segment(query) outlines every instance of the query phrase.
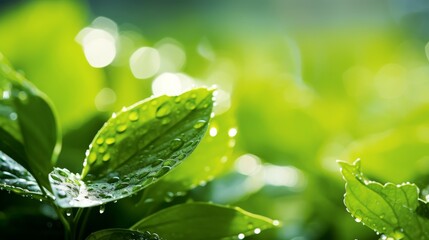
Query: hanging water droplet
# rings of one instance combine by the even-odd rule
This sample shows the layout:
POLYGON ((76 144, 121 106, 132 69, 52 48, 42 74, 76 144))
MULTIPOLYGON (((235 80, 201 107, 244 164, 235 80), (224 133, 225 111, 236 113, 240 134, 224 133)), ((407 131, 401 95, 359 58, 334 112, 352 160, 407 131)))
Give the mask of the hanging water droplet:
POLYGON ((193 127, 196 129, 198 129, 202 127, 206 124, 206 121, 204 120, 198 120, 194 125, 193 127))
POLYGON ((156 117, 161 118, 168 116, 171 112, 171 106, 170 102, 165 102, 159 106, 156 111, 156 117))
POLYGON ((106 142, 107 145, 111 145, 115 143, 115 138, 109 137, 111 138, 107 138, 105 142, 106 142))
POLYGON ((98 145, 102 145, 104 142, 104 138, 100 137, 96 140, 96 142, 98 145))
POLYGON ((184 143, 182 139, 179 138, 175 138, 175 140, 174 138, 170 144, 170 149, 174 151, 178 149, 182 146, 183 146, 184 143))
POLYGON ((72 209, 66 209, 66 216, 69 217, 72 215, 72 209))
POLYGON ((120 125, 116 128, 116 132, 121 133, 125 132, 127 128, 127 125, 126 124, 122 124, 120 125))
POLYGON ((188 110, 194 110, 196 108, 196 104, 195 99, 188 99, 185 104, 185 108, 188 110))
POLYGON ((137 112, 136 111, 132 111, 132 113, 131 111, 128 117, 130 121, 137 121, 139 118, 139 116, 137 112))
POLYGON ((360 210, 356 210, 355 215, 354 213, 355 219, 355 221, 359 223, 362 221, 362 216, 361 218, 362 214, 362 211, 360 210))
POLYGON ((105 212, 105 205, 100 205, 99 213, 102 214, 105 212))
POLYGON ((261 233, 261 229, 259 228, 255 228, 254 231, 255 234, 257 234, 261 233))
POLYGON ((239 234, 238 235, 238 239, 244 239, 245 238, 245 234, 241 233, 239 234))

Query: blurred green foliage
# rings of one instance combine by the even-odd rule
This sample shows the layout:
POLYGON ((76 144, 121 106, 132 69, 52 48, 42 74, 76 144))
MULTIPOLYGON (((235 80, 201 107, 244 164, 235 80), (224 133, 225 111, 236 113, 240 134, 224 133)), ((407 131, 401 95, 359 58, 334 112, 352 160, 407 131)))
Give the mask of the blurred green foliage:
MULTIPOLYGON (((136 79, 130 69, 129 57, 140 47, 154 47, 165 38, 175 39, 186 54, 186 64, 175 71, 187 74, 202 84, 216 84, 230 95, 230 110, 216 116, 219 126, 217 135, 226 136, 229 128, 234 127, 239 130, 233 148, 207 158, 222 158, 223 153, 227 155, 227 166, 213 172, 214 181, 207 180, 187 194, 161 203, 167 205, 188 200, 206 200, 237 205, 245 209, 283 222, 282 228, 264 232, 248 239, 377 239, 376 234, 360 224, 356 224, 343 205, 344 186, 335 159, 350 161, 361 158, 363 167, 373 180, 396 182, 415 181, 424 190, 429 184, 429 114, 429 67, 425 49, 429 34, 427 28, 429 4, 418 0, 406 2, 395 0, 349 2, 332 0, 320 1, 183 1, 94 1, 10 1, 0 6, 0 51, 39 88, 51 98, 57 110, 64 137, 63 148, 58 164, 76 172, 80 171, 85 149, 110 112, 116 111, 152 94, 152 83, 159 74, 147 79, 136 79), (103 68, 93 68, 89 64, 75 36, 99 16, 107 17, 117 23, 117 54, 113 63, 103 68), (287 166, 295 184, 272 184, 261 169, 268 166, 287 166), (233 161, 246 153, 256 157, 258 170, 244 174, 233 161), (101 108, 96 108, 95 99, 105 87, 114 91, 115 99, 101 108)), ((3 194, 0 203, 0 228, 10 234, 17 232, 16 222, 53 234, 58 231, 57 222, 49 219, 52 215, 47 208, 29 202, 25 199, 3 194), (41 228, 30 216, 40 216, 45 224, 41 228), (22 203, 36 208, 18 208, 14 203, 22 203)), ((101 223, 97 212, 90 216, 88 232, 110 227, 127 227, 138 220, 141 212, 156 211, 157 207, 144 202, 134 209, 134 204, 141 201, 141 196, 108 206, 101 223)), ((195 166, 196 173, 204 172, 203 166, 195 166)))

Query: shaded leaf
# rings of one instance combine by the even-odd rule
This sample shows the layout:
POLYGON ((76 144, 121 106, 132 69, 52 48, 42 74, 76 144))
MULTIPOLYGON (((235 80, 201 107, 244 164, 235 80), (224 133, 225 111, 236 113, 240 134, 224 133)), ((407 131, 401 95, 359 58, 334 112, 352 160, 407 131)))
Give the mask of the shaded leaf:
POLYGON ((44 195, 42 192, 35 179, 27 170, 4 153, 0 151, 0 188, 16 193, 20 195, 31 196, 43 199, 44 195))
POLYGON ((274 220, 247 212, 237 207, 228 207, 206 203, 188 203, 171 207, 160 211, 148 217, 143 219, 130 228, 133 230, 155 232, 169 240, 193 240, 210 239, 215 240, 237 238, 241 239, 247 236, 260 233, 262 231, 278 225, 278 221, 274 220))
POLYGON ((51 173, 52 187, 57 198, 57 203, 62 207, 89 207, 116 200, 129 196, 141 190, 165 175, 179 164, 193 151, 205 133, 210 116, 213 103, 211 90, 199 88, 174 97, 162 96, 146 100, 124 109, 119 113, 113 115, 99 131, 91 144, 84 162, 82 177, 67 170, 57 169, 51 173))
POLYGON ((346 193, 344 197, 344 202, 349 212, 353 215, 357 222, 361 222, 375 231, 383 234, 394 239, 429 239, 429 220, 422 217, 418 214, 417 209, 422 202, 419 198, 419 189, 413 184, 406 183, 399 185, 388 183, 384 185, 365 179, 360 169, 360 162, 358 159, 353 165, 343 162, 339 162, 342 169, 341 171, 343 176, 346 181, 346 193))
POLYGON ((138 240, 163 240, 157 234, 148 232, 142 232, 134 231, 126 229, 121 229, 117 228, 119 229, 106 229, 95 232, 89 235, 86 239, 87 240, 127 240, 131 239, 138 240))
POLYGON ((9 110, 9 119, 7 122, 3 116, 2 121, 2 125, 3 132, 7 132, 1 142, 0 146, 4 147, 4 151, 17 159, 14 159, 27 168, 40 184, 49 189, 48 175, 52 170, 54 164, 59 153, 61 139, 55 116, 48 98, 22 76, 14 71, 0 55, 0 84, 2 86, 2 101, 9 110), (4 86, 8 86, 7 90, 4 86))

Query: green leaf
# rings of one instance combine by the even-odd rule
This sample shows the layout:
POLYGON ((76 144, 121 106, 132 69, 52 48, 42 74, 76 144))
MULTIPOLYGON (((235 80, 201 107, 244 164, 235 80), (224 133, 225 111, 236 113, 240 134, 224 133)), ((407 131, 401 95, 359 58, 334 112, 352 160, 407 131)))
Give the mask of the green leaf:
POLYGON ((14 192, 20 195, 31 196, 37 198, 44 199, 44 196, 34 177, 23 167, 4 153, 0 151, 0 188, 5 190, 14 192))
POLYGON ((103 87, 104 75, 101 70, 91 67, 85 58, 83 49, 75 40, 80 30, 87 26, 89 17, 83 3, 78 1, 34 1, 21 4, 2 12, 0 16, 0 45, 4 55, 18 68, 23 70, 30 79, 38 88, 49 96, 55 104, 58 114, 58 120, 65 130, 75 127, 77 123, 90 116, 95 110, 94 99, 103 87), (28 39, 31 39, 31 44, 28 44, 28 39))
POLYGON ((127 240, 131 239, 140 240, 163 240, 157 234, 148 232, 149 231, 143 232, 134 231, 126 229, 122 229, 116 228, 118 229, 106 229, 95 232, 89 235, 86 239, 87 240, 127 240))
POLYGON ((89 207, 120 199, 136 193, 156 181, 178 165, 195 149, 206 131, 210 117, 213 104, 212 95, 212 90, 198 88, 174 97, 164 96, 153 98, 140 102, 113 115, 99 131, 91 144, 84 162, 82 177, 67 170, 56 169, 50 175, 53 190, 57 198, 57 203, 62 207, 89 207))
POLYGON ((143 219, 130 228, 133 230, 155 232, 169 240, 199 240, 203 239, 208 240, 212 239, 215 240, 236 238, 241 239, 248 235, 258 234, 262 231, 273 227, 279 224, 278 221, 274 220, 247 212, 237 207, 228 207, 206 203, 188 203, 171 207, 160 211, 148 217, 143 219))
POLYGON ((408 183, 397 185, 390 183, 383 185, 377 182, 370 181, 365 178, 360 169, 360 162, 358 159, 353 165, 343 162, 339 162, 342 174, 346 182, 346 193, 344 197, 345 204, 348 210, 353 216, 357 222, 361 222, 378 233, 382 233, 386 236, 395 239, 407 239, 411 240, 418 239, 429 239, 429 220, 421 216, 417 211, 418 207, 423 202, 419 198, 419 190, 416 185, 408 183))
POLYGON ((16 158, 14 159, 27 168, 40 184, 50 190, 50 185, 48 179, 48 175, 51 171, 59 153, 61 139, 55 116, 48 98, 22 76, 16 72, 9 66, 1 54, 0 56, 0 86, 2 86, 2 94, 0 103, 4 103, 3 108, 9 108, 9 119, 7 120, 3 117, 1 122, 2 132, 5 133, 4 137, 1 141, 0 145, 5 152, 16 158))
POLYGON ((231 111, 215 117, 210 121, 209 128, 216 130, 216 134, 206 134, 196 150, 179 166, 169 174, 145 190, 141 201, 157 203, 171 200, 173 196, 180 195, 189 190, 194 188, 199 185, 202 185, 223 173, 229 168, 231 154, 236 141, 235 137, 236 125, 234 112, 231 111))

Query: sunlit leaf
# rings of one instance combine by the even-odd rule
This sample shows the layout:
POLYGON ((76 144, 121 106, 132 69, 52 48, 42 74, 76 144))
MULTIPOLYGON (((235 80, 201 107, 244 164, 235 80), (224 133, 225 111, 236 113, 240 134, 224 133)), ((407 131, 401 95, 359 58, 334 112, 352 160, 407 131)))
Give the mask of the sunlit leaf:
POLYGON ((128 240, 132 239, 137 240, 163 240, 157 234, 148 232, 142 232, 134 231, 126 229, 121 229, 117 228, 119 229, 107 229, 98 231, 91 234, 85 239, 88 240, 128 240))
POLYGON ((57 197, 57 203, 62 207, 86 207, 93 206, 127 197, 141 190, 156 181, 178 165, 195 149, 206 131, 210 117, 213 104, 212 91, 202 88, 198 88, 174 97, 164 96, 149 99, 122 110, 121 112, 112 116, 100 130, 95 137, 85 159, 82 177, 67 170, 56 169, 50 176, 53 190, 57 197))
POLYGON ((216 240, 236 238, 242 239, 246 236, 257 234, 266 229, 272 228, 278 225, 278 221, 274 220, 247 212, 239 208, 228 207, 205 203, 188 203, 171 207, 160 211, 140 221, 130 228, 133 230, 156 232, 166 239, 173 240, 196 240, 207 239, 216 240))
POLYGON ((48 175, 56 161, 59 151, 61 139, 55 116, 48 98, 21 75, 15 72, 0 55, 0 84, 2 87, 1 103, 4 103, 3 108, 9 109, 9 120, 2 116, 1 126, 5 134, 1 141, 0 146, 4 147, 4 151, 29 170, 34 177, 45 187, 49 189, 48 175), (8 85, 8 88, 3 87, 8 85))
POLYGON ((231 162, 230 156, 236 141, 235 136, 237 131, 233 115, 231 111, 222 115, 216 116, 210 121, 209 129, 211 129, 211 133, 205 135, 200 144, 193 154, 188 157, 181 165, 165 177, 145 190, 142 201, 151 202, 170 201, 174 196, 183 194, 187 191, 194 188, 199 185, 203 185, 226 171, 229 167, 231 162))
POLYGON ((407 181, 414 178, 417 174, 429 174, 427 158, 429 151, 427 146, 429 139, 427 133, 429 129, 429 124, 425 123, 415 125, 401 126, 378 134, 370 135, 362 139, 355 141, 347 147, 342 158, 353 159, 361 158, 366 160, 362 164, 370 176, 375 176, 384 181, 400 182, 407 181))
POLYGON ((393 239, 406 239, 410 240, 419 239, 429 239, 429 220, 417 212, 420 205, 425 203, 419 199, 419 190, 416 185, 408 183, 397 185, 390 183, 383 185, 377 182, 367 180, 363 175, 360 168, 360 160, 351 165, 345 162, 339 162, 343 176, 346 181, 346 193, 344 197, 344 201, 348 210, 353 216, 357 222, 361 222, 375 231, 393 239))
POLYGON ((24 168, 19 164, 4 153, 0 151, 0 188, 5 190, 14 192, 21 195, 30 196, 38 198, 45 198, 39 187, 36 181, 32 175, 24 168))
POLYGON ((85 118, 95 110, 94 101, 97 94, 102 88, 103 76, 101 71, 90 66, 85 58, 83 49, 75 40, 80 30, 87 26, 88 17, 81 3, 77 1, 34 1, 23 4, 18 4, 6 11, 2 11, 0 15, 0 41, 1 51, 7 56, 17 69, 24 71, 29 80, 50 97, 55 104, 61 125, 67 129, 85 118))

